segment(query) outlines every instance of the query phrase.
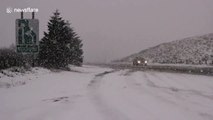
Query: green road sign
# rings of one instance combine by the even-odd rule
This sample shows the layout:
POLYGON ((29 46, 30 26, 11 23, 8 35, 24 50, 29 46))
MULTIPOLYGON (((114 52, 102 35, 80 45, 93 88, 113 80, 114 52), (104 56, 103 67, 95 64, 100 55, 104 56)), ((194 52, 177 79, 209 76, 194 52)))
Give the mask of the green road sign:
POLYGON ((38 19, 16 19, 16 42, 17 52, 22 53, 37 53, 39 49, 39 23, 38 19))
POLYGON ((34 53, 38 52, 38 45, 17 45, 17 52, 30 53, 34 53))

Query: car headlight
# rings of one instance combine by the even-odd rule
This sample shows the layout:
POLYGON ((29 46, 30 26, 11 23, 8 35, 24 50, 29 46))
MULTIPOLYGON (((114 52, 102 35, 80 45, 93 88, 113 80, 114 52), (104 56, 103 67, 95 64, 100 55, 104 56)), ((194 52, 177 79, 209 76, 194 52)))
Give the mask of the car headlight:
POLYGON ((137 63, 140 64, 142 62, 138 60, 137 63))
POLYGON ((144 62, 147 63, 147 61, 144 62))

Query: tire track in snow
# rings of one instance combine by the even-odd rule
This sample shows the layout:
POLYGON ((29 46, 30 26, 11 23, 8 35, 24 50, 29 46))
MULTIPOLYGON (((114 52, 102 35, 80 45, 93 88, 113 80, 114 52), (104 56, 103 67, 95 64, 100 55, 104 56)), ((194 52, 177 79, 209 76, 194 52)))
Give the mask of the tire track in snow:
MULTIPOLYGON (((137 81, 132 77, 131 76, 133 72, 129 71, 131 72, 126 73, 126 81, 129 87, 130 87, 142 95, 146 94, 150 94, 148 96, 152 97, 150 98, 159 99, 156 101, 162 101, 161 104, 164 105, 173 106, 171 110, 171 111, 175 111, 173 112, 181 115, 186 116, 188 115, 184 114, 188 112, 186 111, 190 111, 191 116, 197 115, 200 116, 210 119, 209 118, 213 117, 211 115, 211 114, 206 113, 204 114, 198 110, 199 111, 191 109, 190 109, 186 106, 182 105, 180 100, 174 99, 175 95, 174 94, 174 97, 169 96, 172 94, 168 94, 169 90, 171 92, 178 93, 181 91, 177 91, 171 87, 172 88, 168 87, 163 87, 159 86, 152 81, 149 77, 147 73, 143 72, 143 77, 141 77, 144 82, 144 84, 140 82, 137 81), (173 99, 170 99, 171 98, 173 99), (187 112, 184 112, 185 111, 187 112)), ((155 101, 152 100, 153 103, 151 104, 155 104, 155 101)), ((158 77, 159 78, 155 77, 158 79, 162 79, 158 77)), ((138 105, 140 106, 139 103, 138 105)), ((157 114, 156 116, 158 116, 157 114)))
MULTIPOLYGON (((207 99, 210 103, 213 99, 213 94, 212 94, 202 91, 190 89, 176 88, 175 87, 176 91, 173 91, 177 94, 179 94, 178 96, 180 99, 181 97, 183 101, 187 102, 187 105, 185 106, 181 105, 182 101, 178 100, 179 106, 181 106, 189 111, 193 112, 198 115, 209 120, 212 120, 213 116, 211 113, 212 112, 205 112, 210 110, 206 110, 204 109, 209 107, 209 105, 207 104, 205 104, 200 101, 202 100, 197 101, 195 100, 187 99, 187 96, 185 95, 196 96, 200 97, 200 99, 206 99, 205 102, 207 99), (188 106, 190 104, 192 107, 193 105, 193 108, 188 106), (199 108, 203 108, 202 111, 200 110, 199 109, 199 108)), ((167 87, 159 86, 155 84, 153 87, 170 91, 172 91, 173 87, 167 87)), ((165 75, 165 79, 172 79, 170 80, 175 81, 178 80, 168 75, 165 75)), ((163 80, 162 76, 158 75, 157 75, 153 73, 152 75, 157 79, 159 79, 159 77, 162 81, 163 80)), ((186 79, 187 78, 183 78, 181 75, 182 79, 186 79)), ((154 83, 153 81, 152 83, 154 83)), ((174 95, 173 93, 172 95, 174 95)))
MULTIPOLYGON (((201 96, 205 98, 207 98, 211 100, 213 100, 213 95, 208 93, 203 92, 196 90, 187 89, 183 89, 172 87, 167 87, 159 86, 155 84, 150 80, 149 79, 148 84, 150 87, 155 87, 156 88, 168 90, 174 92, 184 93, 187 94, 187 93, 190 94, 201 96)), ((160 79, 161 79, 159 75, 158 77, 157 75, 153 73, 152 75, 157 78, 160 79)), ((174 78, 167 76, 166 75, 167 79, 174 79, 172 80, 176 81, 174 78)))
MULTIPOLYGON (((175 81, 175 79, 166 75, 165 78, 162 78, 162 76, 157 75, 153 73, 149 74, 150 73, 143 73, 143 76, 146 78, 147 82, 147 86, 160 90, 159 92, 162 91, 161 93, 168 93, 170 94, 167 94, 171 97, 165 97, 166 98, 174 97, 178 99, 171 99, 171 103, 172 102, 176 104, 176 106, 182 107, 180 108, 184 110, 185 110, 203 117, 208 119, 211 118, 212 120, 212 115, 207 112, 208 113, 202 112, 198 109, 200 108, 204 108, 209 106, 208 105, 200 104, 200 102, 197 102, 193 100, 189 99, 186 98, 188 97, 184 95, 186 95, 201 96, 199 97, 206 98, 210 101, 212 100, 212 95, 208 94, 207 93, 196 90, 188 89, 183 89, 176 87, 169 87, 161 86, 153 82, 152 78, 150 78, 150 75, 154 77, 154 79, 160 79, 162 82, 165 79, 173 79, 171 80, 175 81), (187 105, 186 106, 182 104, 183 100, 186 105, 187 102, 187 105), (192 106, 194 107, 192 108, 188 106, 190 104, 192 106)), ((162 94, 163 96, 159 96, 160 97, 165 98, 163 97, 164 95, 162 94)), ((168 100, 170 101, 169 99, 168 100)))
POLYGON ((112 106, 108 105, 106 100, 104 100, 104 99, 101 95, 100 91, 99 91, 102 80, 101 80, 104 76, 115 72, 119 70, 113 70, 111 71, 106 71, 102 73, 100 73, 96 75, 95 76, 93 80, 88 84, 88 88, 90 92, 89 93, 90 98, 91 96, 91 100, 96 107, 98 111, 99 112, 103 115, 103 119, 108 120, 129 120, 127 116, 112 106))
MULTIPOLYGON (((175 102, 163 97, 164 96, 162 96, 158 94, 156 94, 156 91, 158 91, 154 89, 150 89, 146 87, 157 88, 158 88, 157 85, 154 84, 148 77, 145 72, 142 72, 143 74, 142 80, 146 81, 145 82, 143 86, 143 84, 138 82, 133 78, 130 76, 136 71, 130 71, 128 72, 127 72, 125 76, 126 76, 126 83, 133 89, 137 92, 141 94, 144 94, 145 93, 150 95, 155 98, 160 100, 166 103, 169 103, 173 105, 178 105, 175 102)), ((164 91, 162 92, 166 92, 168 91, 164 91)))

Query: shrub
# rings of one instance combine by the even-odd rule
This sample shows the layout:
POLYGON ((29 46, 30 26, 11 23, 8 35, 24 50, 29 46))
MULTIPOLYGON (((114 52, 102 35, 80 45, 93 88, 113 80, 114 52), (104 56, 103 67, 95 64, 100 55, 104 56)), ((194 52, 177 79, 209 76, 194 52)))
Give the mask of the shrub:
POLYGON ((23 63, 24 60, 23 57, 24 59, 23 55, 17 53, 13 50, 8 48, 3 48, 5 49, 0 49, 0 69, 11 68, 9 67, 18 66, 22 66, 24 65, 24 61, 23 63))

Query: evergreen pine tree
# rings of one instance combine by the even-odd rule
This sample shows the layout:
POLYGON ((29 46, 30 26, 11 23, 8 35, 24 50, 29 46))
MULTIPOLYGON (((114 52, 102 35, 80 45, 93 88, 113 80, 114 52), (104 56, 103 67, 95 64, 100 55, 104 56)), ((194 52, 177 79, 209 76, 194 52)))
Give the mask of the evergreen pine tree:
POLYGON ((67 21, 66 23, 68 28, 67 30, 69 31, 68 34, 69 32, 68 37, 70 38, 69 45, 70 50, 69 55, 69 64, 80 66, 82 65, 83 61, 83 53, 82 46, 83 48, 82 40, 80 38, 74 31, 70 26, 70 23, 67 21))
POLYGON ((68 65, 69 61, 69 44, 70 39, 71 38, 67 37, 68 32, 66 22, 60 16, 60 14, 57 9, 56 11, 49 21, 48 24, 48 33, 44 32, 44 36, 40 42, 39 60, 41 65, 46 67, 53 68, 58 68, 65 67, 68 65))

